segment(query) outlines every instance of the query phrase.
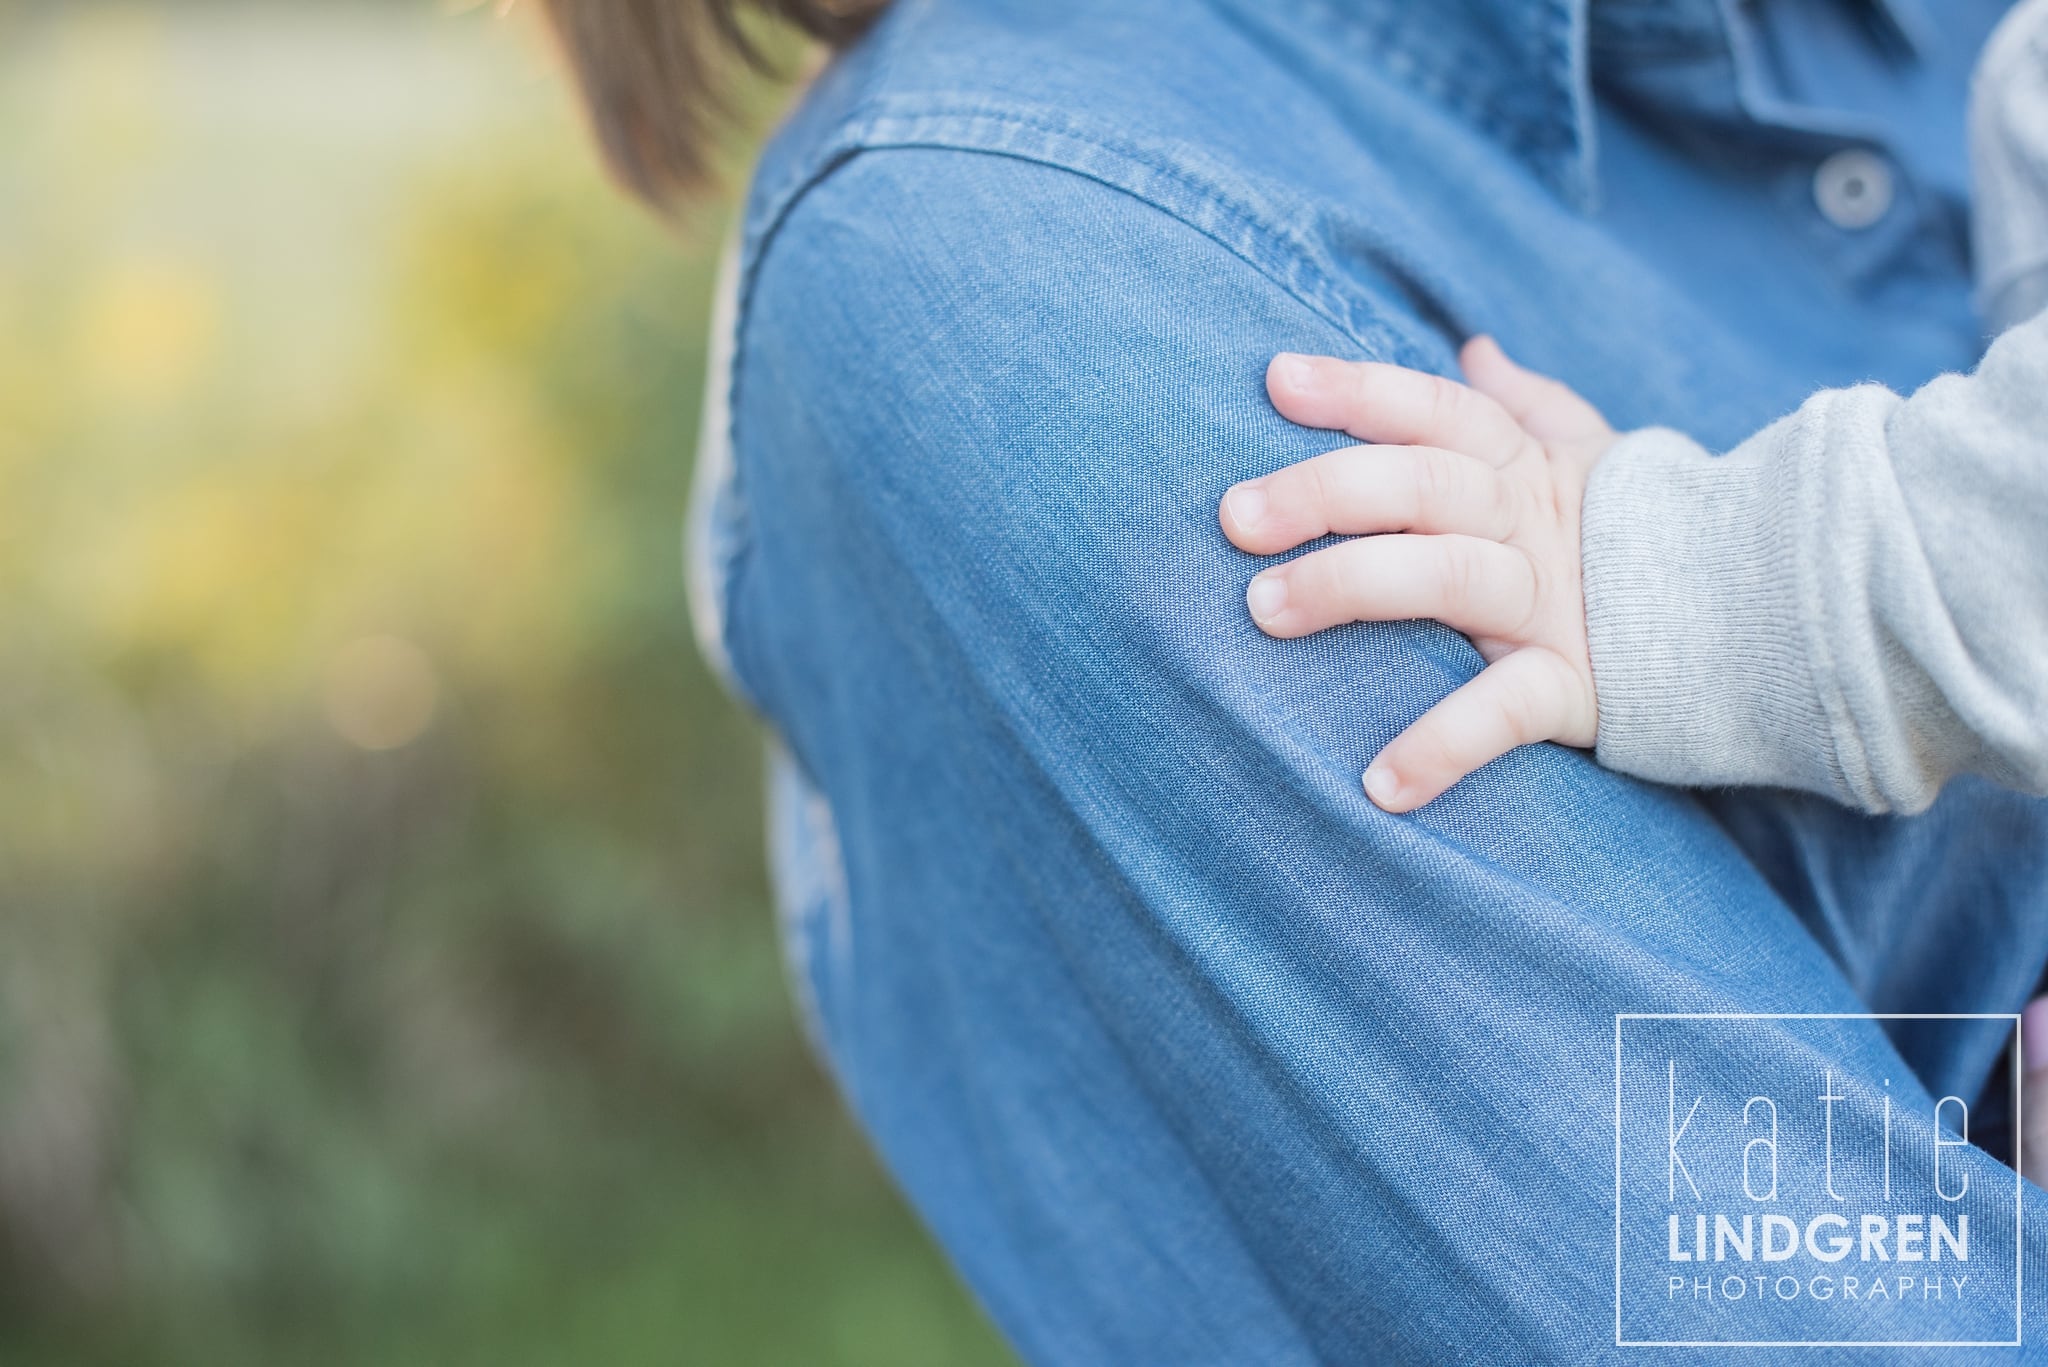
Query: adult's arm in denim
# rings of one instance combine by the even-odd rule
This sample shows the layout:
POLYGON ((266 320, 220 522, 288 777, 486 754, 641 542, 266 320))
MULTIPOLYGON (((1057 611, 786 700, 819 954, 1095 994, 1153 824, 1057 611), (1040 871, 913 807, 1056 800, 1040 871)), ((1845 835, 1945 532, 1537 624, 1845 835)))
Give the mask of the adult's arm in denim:
POLYGON ((1875 385, 1823 392, 1719 459, 1676 431, 1649 429, 1622 437, 1592 474, 1582 531, 1588 635, 1599 702, 1598 756, 1603 764, 1656 781, 1694 785, 1766 784, 1816 791, 1873 812, 1925 810, 1948 779, 1971 772, 2032 794, 2048 793, 2048 359, 2048 314, 2001 336, 1972 375, 1942 375, 1907 398, 1875 385))
MULTIPOLYGON (((1243 587, 1258 564, 1223 541, 1213 509, 1230 484, 1342 442, 1279 420, 1261 386, 1272 353, 1370 354, 1279 282, 1287 262, 1253 263, 1143 202, 1081 177, 1011 157, 911 148, 859 154, 806 193, 769 243, 750 289, 738 354, 734 425, 746 524, 727 599, 732 659, 801 767, 813 846, 831 857, 801 960, 834 1073, 901 1183, 1025 1356, 1040 1362, 1621 1361, 1614 1343, 1615 1015, 1621 1011, 1864 1011, 1843 971, 1725 830, 1686 795, 1641 785, 1556 746, 1510 754, 1413 818, 1380 813, 1357 783, 1364 760, 1480 665, 1469 642, 1431 623, 1355 625, 1296 642, 1265 638, 1244 614, 1243 587)), ((1830 942, 1869 972, 1885 955, 1845 874, 1813 859, 1796 876, 1828 900, 1830 942)), ((1843 1066, 1889 1077, 1902 1106, 1924 1091, 1876 1025, 1851 1021, 1843 1066)), ((1958 971, 2025 960, 2042 946, 2004 942, 1958 949, 1958 971)), ((1980 1050, 1932 1081, 1945 1090, 1981 1082, 1992 1060, 1980 1050)), ((1449 347, 1411 327, 1412 363, 1449 347)), ((1739 1082, 1720 1078, 1709 1101, 1740 1110, 1739 1082)), ((1987 1185, 2003 1170, 1974 1149, 1963 1161, 1987 1185)), ((1876 1157, 1843 1156, 1862 1182, 1876 1157)), ((1390 337, 1409 327, 1386 299, 1390 337)))

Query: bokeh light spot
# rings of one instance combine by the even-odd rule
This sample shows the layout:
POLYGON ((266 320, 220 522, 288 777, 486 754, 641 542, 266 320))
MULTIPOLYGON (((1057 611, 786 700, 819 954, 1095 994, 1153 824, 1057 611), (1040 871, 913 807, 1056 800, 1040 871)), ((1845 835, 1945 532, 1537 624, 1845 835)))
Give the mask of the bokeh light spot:
POLYGON ((437 673, 427 654, 411 642, 393 635, 371 635, 350 642, 338 652, 328 668, 325 686, 326 713, 332 727, 345 741, 365 750, 384 751, 402 748, 419 738, 432 722, 441 690, 437 673))

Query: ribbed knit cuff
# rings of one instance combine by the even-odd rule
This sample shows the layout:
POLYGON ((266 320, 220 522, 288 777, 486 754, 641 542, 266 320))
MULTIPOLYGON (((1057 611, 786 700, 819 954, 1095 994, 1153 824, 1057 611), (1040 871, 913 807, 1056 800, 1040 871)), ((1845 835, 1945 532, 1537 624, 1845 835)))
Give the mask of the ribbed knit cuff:
POLYGON ((1583 507, 1582 544, 1589 645, 1599 711, 1597 756, 1601 764, 1642 778, 1688 786, 1777 784, 1834 790, 1841 786, 1826 716, 1815 682, 1793 537, 1799 511, 1768 461, 1716 459, 1680 432, 1651 428, 1624 435, 1594 470, 1583 507))

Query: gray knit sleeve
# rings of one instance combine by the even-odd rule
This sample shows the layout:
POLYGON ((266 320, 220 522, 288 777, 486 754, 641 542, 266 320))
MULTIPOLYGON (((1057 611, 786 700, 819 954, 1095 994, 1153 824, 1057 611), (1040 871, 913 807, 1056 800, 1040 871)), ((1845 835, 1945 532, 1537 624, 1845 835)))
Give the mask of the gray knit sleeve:
POLYGON ((1970 112, 1972 174, 1975 190, 1972 219, 1980 311, 1994 334, 2048 306, 2048 0, 2021 0, 2003 19, 1984 49, 1974 75, 1970 112))
POLYGON ((1813 790, 1872 811, 1919 811, 1951 776, 1970 771, 2031 792, 2048 793, 2048 315, 2016 327, 1995 343, 1974 375, 1943 375, 1907 399, 1873 385, 1823 393, 1719 459, 1679 434, 1655 428, 1623 436, 1591 476, 1582 531, 1589 641, 1599 707, 1598 758, 1607 766, 1654 780, 1687 785, 1769 784, 1813 790))

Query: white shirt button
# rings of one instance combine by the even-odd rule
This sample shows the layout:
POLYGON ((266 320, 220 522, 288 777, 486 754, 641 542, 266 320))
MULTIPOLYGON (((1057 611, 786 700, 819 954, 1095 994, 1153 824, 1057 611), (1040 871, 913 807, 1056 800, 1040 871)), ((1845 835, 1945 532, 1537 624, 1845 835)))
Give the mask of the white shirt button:
POLYGON ((1883 157, 1866 149, 1850 148, 1829 155, 1816 170, 1813 189, 1815 201, 1822 215, 1836 228, 1853 231, 1869 227, 1887 214, 1896 195, 1891 167, 1883 157))

